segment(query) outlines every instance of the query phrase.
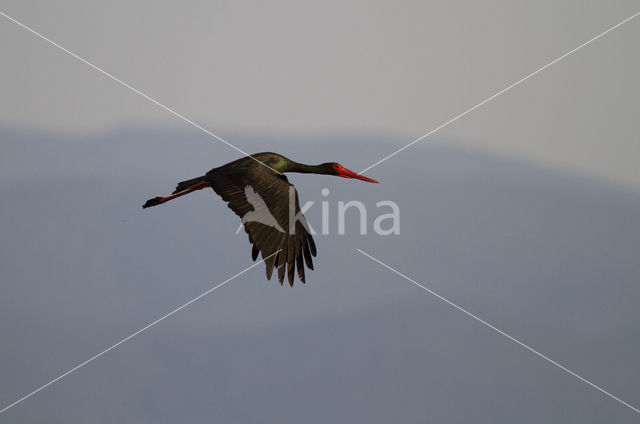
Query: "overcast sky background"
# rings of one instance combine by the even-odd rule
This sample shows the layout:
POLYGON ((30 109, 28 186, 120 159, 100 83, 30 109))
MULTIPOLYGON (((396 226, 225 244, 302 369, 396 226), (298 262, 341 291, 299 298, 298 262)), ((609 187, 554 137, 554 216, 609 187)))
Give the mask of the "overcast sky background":
MULTIPOLYGON (((94 2, 3 1, 1 10, 170 107, 223 136, 236 129, 258 137, 266 132, 301 136, 330 132, 398 134, 402 138, 389 147, 401 146, 423 134, 635 13, 637 1, 548 1, 321 2, 174 2, 160 1, 94 2)), ((606 177, 639 189, 640 177, 635 166, 640 149, 634 124, 640 105, 639 87, 640 59, 637 50, 640 25, 632 21, 439 133, 451 143, 469 145, 606 177)), ((0 117, 8 124, 76 132, 103 130, 130 122, 185 127, 184 123, 6 20, 0 27, 0 45, 4 55, 0 117)))
MULTIPOLYGON (((640 147, 636 128, 640 99, 640 22, 635 19, 420 143, 367 172, 382 185, 307 175, 292 175, 302 200, 316 201, 307 218, 319 228, 321 200, 331 201, 331 224, 337 225, 337 200, 359 199, 369 206, 369 230, 377 214, 376 201, 395 200, 401 208, 401 236, 358 236, 355 215, 349 218, 346 236, 319 236, 317 269, 292 289, 265 281, 261 266, 1 415, 0 422, 425 422, 636 422, 639 415, 354 252, 362 248, 637 407, 640 403, 639 285, 640 147), (319 194, 324 186, 332 190, 327 200, 319 194)), ((316 4, 225 2, 0 2, 1 10, 247 151, 274 150, 307 164, 338 160, 351 169, 360 170, 638 11, 636 2, 325 2, 316 4)), ((0 321, 0 409, 251 264, 245 236, 234 234, 239 221, 214 194, 203 191, 161 208, 139 209, 146 198, 170 192, 176 182, 237 158, 238 152, 194 128, 0 16, 0 50, 3 54, 0 84, 0 222, 2 234, 0 321)))

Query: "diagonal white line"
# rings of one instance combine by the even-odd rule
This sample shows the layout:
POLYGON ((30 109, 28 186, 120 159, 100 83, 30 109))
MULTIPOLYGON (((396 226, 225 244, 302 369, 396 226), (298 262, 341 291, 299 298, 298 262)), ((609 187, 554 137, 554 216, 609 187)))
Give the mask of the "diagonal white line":
POLYGON ((610 28, 598 35, 583 43, 577 47, 552 61, 489 97, 467 110, 444 123, 399 149, 388 155, 359 172, 361 174, 367 171, 383 162, 424 139, 461 118, 487 103, 506 92, 522 83, 579 50, 595 41, 629 21, 638 16, 640 13, 639 11, 628 18, 610 28))
POLYGON ((280 249, 267 257, 259 261, 196 297, 179 307, 175 309, 154 321, 104 350, 52 380, 0 410, 0 414, 20 403, 58 381, 82 367, 97 359, 108 352, 162 321, 188 306, 217 289, 221 287, 260 264, 280 251, 280 249))
POLYGON ((584 378, 529 346, 482 319, 428 288, 379 260, 368 254, 360 249, 356 249, 357 251, 386 268, 394 273, 398 275, 453 307, 486 326, 512 341, 543 359, 559 368, 620 403, 625 406, 640 414, 640 410, 584 378))
POLYGON ((1 15, 21 27, 68 54, 97 71, 137 94, 156 105, 198 129, 220 141, 244 155, 252 158, 252 159, 279 174, 282 174, 268 165, 250 155, 241 149, 186 117, 132 86, 94 64, 67 49, 38 32, 1 11, 0 12, 1 15))

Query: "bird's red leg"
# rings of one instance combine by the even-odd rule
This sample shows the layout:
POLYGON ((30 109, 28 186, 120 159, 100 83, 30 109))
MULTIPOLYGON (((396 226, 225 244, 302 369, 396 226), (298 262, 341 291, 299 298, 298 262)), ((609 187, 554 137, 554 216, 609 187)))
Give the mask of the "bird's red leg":
POLYGON ((163 197, 156 197, 147 201, 143 206, 143 208, 146 208, 164 203, 175 198, 188 194, 194 191, 203 189, 210 186, 209 183, 204 182, 192 188, 176 194, 171 196, 163 197))

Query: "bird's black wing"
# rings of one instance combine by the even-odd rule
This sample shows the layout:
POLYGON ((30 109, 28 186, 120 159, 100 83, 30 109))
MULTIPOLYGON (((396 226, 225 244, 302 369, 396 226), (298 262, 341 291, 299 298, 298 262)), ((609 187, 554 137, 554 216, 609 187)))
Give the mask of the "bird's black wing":
POLYGON ((316 256, 316 246, 300 208, 297 192, 284 175, 278 175, 271 172, 266 168, 262 169, 251 167, 249 169, 230 171, 215 169, 205 176, 206 180, 236 214, 243 219, 244 227, 253 246, 252 257, 255 262, 260 253, 265 260, 267 280, 271 278, 274 268, 277 268, 279 281, 282 285, 286 271, 289 283, 293 285, 295 270, 297 268, 299 280, 305 283, 304 263, 309 269, 313 269, 312 256, 316 256), (298 218, 290 228, 289 219, 290 211, 289 196, 295 197, 294 214, 298 218))

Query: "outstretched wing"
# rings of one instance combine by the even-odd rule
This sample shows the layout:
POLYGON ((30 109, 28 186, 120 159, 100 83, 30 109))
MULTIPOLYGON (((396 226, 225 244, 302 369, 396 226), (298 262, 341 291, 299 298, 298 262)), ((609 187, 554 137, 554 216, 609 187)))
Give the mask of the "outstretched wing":
POLYGON ((217 167, 204 177, 214 190, 240 218, 249 217, 243 220, 244 227, 253 246, 252 257, 255 262, 260 253, 265 260, 267 280, 271 278, 274 268, 277 268, 279 281, 282 285, 286 272, 289 284, 293 285, 296 267, 300 281, 305 282, 305 262, 308 269, 313 269, 312 256, 316 256, 316 247, 303 214, 301 214, 297 192, 284 175, 278 175, 260 167, 236 172, 230 172, 217 167), (246 195, 251 192, 260 197, 261 202, 252 196, 249 200, 246 195), (290 225, 290 208, 297 219, 290 225), (290 196, 294 204, 290 207, 290 196), (268 225, 274 221, 279 225, 268 225))

